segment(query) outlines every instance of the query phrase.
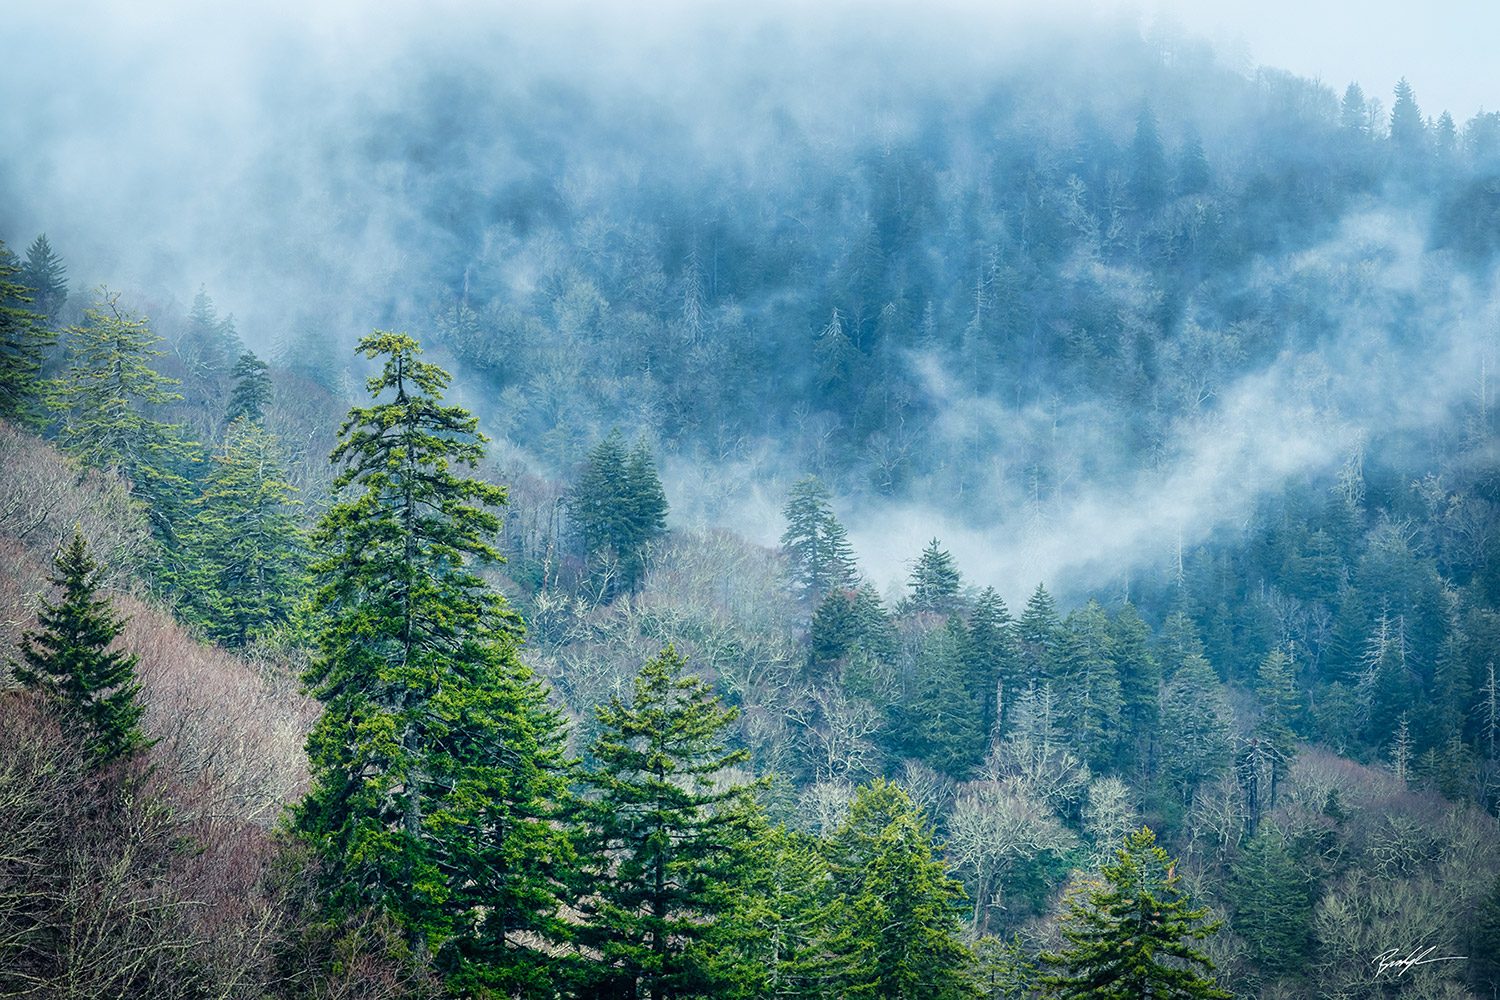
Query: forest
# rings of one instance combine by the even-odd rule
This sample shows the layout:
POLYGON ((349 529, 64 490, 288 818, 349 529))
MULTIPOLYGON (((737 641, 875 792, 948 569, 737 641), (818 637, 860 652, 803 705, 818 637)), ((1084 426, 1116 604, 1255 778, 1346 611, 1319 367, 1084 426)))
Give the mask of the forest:
MULTIPOLYGON (((1425 110, 1405 78, 1380 94, 1225 62, 1195 39, 1127 24, 965 46, 946 23, 853 31, 848 47, 767 25, 697 46, 651 68, 575 64, 525 30, 423 35, 362 71, 312 58, 271 59, 197 149, 166 125, 158 143, 203 170, 179 177, 125 145, 112 162, 136 201, 109 213, 69 188, 67 131, 98 125, 14 84, 0 184, 0 997, 1015 998, 1128 996, 1479 1000, 1500 991, 1500 435, 1492 371, 1500 352, 1500 114, 1425 110)), ((157 121, 143 106, 121 106, 121 129, 157 121)))

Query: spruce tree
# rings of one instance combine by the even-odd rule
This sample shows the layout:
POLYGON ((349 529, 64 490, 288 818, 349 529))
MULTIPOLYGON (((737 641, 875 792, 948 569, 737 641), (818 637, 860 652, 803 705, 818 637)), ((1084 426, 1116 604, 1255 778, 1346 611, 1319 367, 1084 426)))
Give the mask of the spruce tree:
POLYGON ((628 454, 617 429, 590 450, 577 483, 568 495, 568 507, 582 538, 591 573, 605 582, 604 597, 611 600, 618 592, 634 592, 645 574, 648 547, 665 534, 668 506, 659 477, 643 440, 628 454))
POLYGON ((242 416, 253 422, 260 422, 263 418, 265 408, 272 400, 272 387, 268 373, 268 364, 249 351, 241 354, 231 374, 237 381, 227 408, 225 419, 231 423, 242 416))
POLYGON ((1020 694, 1020 667, 1015 645, 1013 621, 1003 600, 992 587, 986 587, 977 600, 969 621, 970 639, 970 664, 968 673, 971 692, 980 705, 980 720, 986 737, 995 735, 1004 722, 1000 715, 1008 712, 1009 703, 1020 694))
POLYGON ((29 309, 35 303, 34 292, 16 279, 23 272, 13 255, 0 240, 0 418, 36 428, 45 423, 42 404, 44 394, 41 376, 46 349, 56 338, 42 326, 41 318, 29 309))
POLYGON ((815 604, 832 591, 854 587, 856 575, 855 560, 844 528, 832 511, 830 493, 816 476, 806 476, 792 487, 782 511, 788 524, 781 538, 781 545, 791 564, 793 588, 799 595, 815 604))
POLYGON ((527 996, 546 989, 538 951, 556 927, 559 901, 555 867, 566 854, 553 812, 564 792, 563 730, 557 713, 546 706, 546 693, 516 656, 520 620, 475 572, 476 565, 500 559, 493 546, 506 493, 502 488, 458 473, 483 458, 485 439, 466 410, 441 404, 449 374, 420 360, 419 345, 408 336, 378 331, 359 343, 360 354, 383 358, 382 370, 366 382, 374 404, 351 409, 331 458, 345 467, 335 481, 336 500, 315 531, 319 585, 313 606, 322 623, 318 654, 304 678, 325 708, 306 744, 314 785, 295 813, 295 826, 323 856, 330 917, 372 906, 392 916, 420 960, 438 946, 434 961, 454 975, 527 996))
POLYGON ((136 701, 141 688, 135 670, 139 657, 108 648, 127 623, 114 612, 110 599, 96 595, 102 571, 89 557, 83 536, 77 532, 56 557, 50 582, 61 590, 60 600, 55 604, 43 598, 39 616, 40 632, 24 631, 20 648, 25 666, 9 661, 13 674, 24 686, 43 689, 60 700, 66 713, 88 730, 87 746, 100 763, 126 756, 149 744, 139 725, 145 708, 136 701))
POLYGON ((1230 995, 1201 973, 1214 971, 1214 964, 1193 944, 1220 930, 1220 922, 1203 923, 1207 908, 1193 909, 1170 856, 1155 843, 1154 832, 1145 827, 1127 837, 1114 862, 1103 866, 1100 880, 1077 883, 1068 896, 1061 931, 1067 944, 1058 954, 1044 953, 1041 959, 1058 972, 1041 976, 1039 982, 1063 1000, 1230 1000, 1230 995))
POLYGON ((53 250, 45 234, 40 234, 27 249, 25 261, 20 274, 20 283, 30 291, 36 313, 49 328, 53 328, 58 313, 68 296, 66 268, 61 259, 53 250))
POLYGON ((1242 855, 1234 865, 1228 895, 1236 910, 1232 928, 1249 943, 1252 959, 1270 979, 1302 970, 1307 957, 1312 906, 1305 874, 1286 849, 1280 830, 1268 823, 1248 842, 1242 855))
POLYGON ((962 884, 948 877, 943 860, 934 856, 931 828, 901 788, 879 779, 858 791, 846 822, 831 836, 827 849, 830 873, 842 903, 835 918, 835 934, 829 943, 837 972, 838 996, 879 1000, 954 1000, 977 995, 968 973, 974 957, 957 938, 965 911, 962 884))
POLYGON ((729 748, 726 733, 737 712, 721 706, 706 683, 685 671, 686 662, 670 645, 638 673, 629 704, 616 697, 597 710, 602 730, 591 751, 597 767, 583 778, 588 794, 580 805, 584 894, 576 905, 583 915, 582 942, 599 954, 599 964, 585 973, 597 994, 666 998, 723 996, 733 984, 724 959, 734 942, 726 940, 727 921, 752 873, 742 857, 755 822, 754 785, 727 783, 727 770, 748 760, 748 751, 729 748))
POLYGON ((211 466, 182 532, 192 565, 183 599, 185 608, 213 639, 231 647, 243 646, 259 636, 290 623, 305 588, 305 544, 291 496, 295 489, 286 482, 285 457, 275 436, 245 416, 230 425, 222 448, 211 457, 211 466))
POLYGON ((909 577, 908 583, 911 589, 910 607, 916 612, 947 615, 955 613, 960 607, 961 575, 950 553, 942 549, 938 539, 933 538, 921 554, 909 577))
POLYGON ((62 447, 86 466, 102 469, 117 468, 132 482, 133 490, 146 504, 159 537, 175 547, 175 523, 187 498, 188 483, 178 470, 193 459, 190 445, 181 438, 181 428, 151 418, 151 409, 180 401, 182 397, 170 388, 178 382, 155 372, 148 360, 165 354, 154 346, 162 341, 152 333, 147 322, 120 308, 118 294, 101 289, 99 300, 85 312, 84 325, 71 327, 66 341, 70 364, 58 387, 57 400, 64 413, 62 447))

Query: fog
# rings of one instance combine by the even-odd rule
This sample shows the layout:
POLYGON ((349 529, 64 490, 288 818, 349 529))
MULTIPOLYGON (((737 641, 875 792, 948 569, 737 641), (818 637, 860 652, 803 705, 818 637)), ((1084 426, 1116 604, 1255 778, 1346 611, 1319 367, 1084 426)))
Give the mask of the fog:
MULTIPOLYGON (((518 5, 265 4, 242 12, 185 2, 131 5, 99 1, 14 9, 0 70, 0 238, 17 251, 43 230, 68 263, 76 301, 104 282, 150 313, 181 312, 201 285, 262 354, 313 330, 346 345, 373 327, 399 326, 425 338, 455 300, 483 315, 469 341, 450 330, 435 340, 491 435, 547 473, 565 476, 589 440, 617 423, 658 443, 677 520, 722 523, 774 545, 785 487, 809 470, 831 479, 865 572, 886 590, 934 534, 953 550, 968 579, 1019 601, 1037 583, 1125 596, 1136 567, 1168 567, 1187 548, 1234 533, 1289 477, 1322 484, 1372 440, 1397 448, 1445 425, 1471 400, 1478 359, 1493 357, 1498 329, 1489 260, 1461 268, 1432 238, 1436 201, 1418 187, 1364 184, 1322 224, 1289 218, 1298 235, 1264 243, 1198 288, 1160 281, 1143 262, 1153 234, 1101 238, 1129 165, 1101 168, 1077 213, 1052 268, 1076 312, 1095 309, 1121 345, 1135 325, 1159 330, 1175 355, 1138 360, 1123 346, 1109 364, 1138 365, 1151 385, 1130 403, 1143 427, 1121 427, 1124 397, 1078 381, 1065 339, 1087 324, 1044 302, 1002 334, 991 317, 1019 296, 984 289, 1028 268, 985 261, 1030 253, 1029 208, 1006 208, 1005 155, 1041 159, 1047 206, 1087 174, 1085 117, 1125 149, 1144 101, 1155 105, 1171 152, 1200 133, 1223 191, 1249 184, 1268 156, 1306 162, 1310 136, 1332 135, 1337 96, 1352 78, 1390 106, 1388 37, 1275 30, 1317 46, 1313 53, 1246 42, 1251 59, 1321 78, 1332 90, 1259 70, 1235 47, 1247 24, 1238 13, 1215 24, 1184 7, 1164 52, 1158 12, 964 4, 771 6, 752 16, 714 5, 560 4, 544 16, 518 5), (870 427, 850 428, 849 408, 894 383, 812 369, 813 348, 833 309, 849 315, 858 361, 901 373, 895 396, 870 427), (858 228, 879 214, 875 180, 841 183, 904 157, 892 170, 898 217, 921 190, 928 213, 881 247, 882 287, 858 268, 858 228), (668 385, 664 359, 722 379, 723 408, 668 385), (701 273, 706 330, 647 351, 646 340, 677 336, 701 273), (1201 385, 1184 382, 1196 330, 1207 345, 1201 385), (805 238, 810 247, 783 269, 771 252, 805 238), (763 395, 737 385, 732 363, 754 368, 763 395), (1211 338, 1257 323, 1272 333, 1217 342, 1211 338)), ((1458 81, 1435 87, 1461 123, 1484 103, 1458 81)), ((1421 71, 1463 70, 1464 57, 1435 61, 1429 46, 1406 72, 1423 98, 1421 71)))

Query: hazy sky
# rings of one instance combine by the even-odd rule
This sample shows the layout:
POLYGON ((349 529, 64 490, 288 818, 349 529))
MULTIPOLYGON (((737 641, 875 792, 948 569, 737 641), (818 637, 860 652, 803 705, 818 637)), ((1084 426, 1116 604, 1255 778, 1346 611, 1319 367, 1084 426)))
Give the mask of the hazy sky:
POLYGON ((1394 83, 1404 75, 1414 88, 1420 108, 1432 118, 1448 109, 1460 125, 1480 110, 1500 110, 1500 66, 1496 59, 1496 44, 1500 37, 1500 3, 1495 0, 1431 0, 1420 4, 1390 0, 1149 0, 1137 5, 1148 21, 1164 12, 1176 19, 1186 30, 1219 43, 1221 51, 1232 51, 1239 41, 1253 64, 1280 67, 1302 76, 1319 78, 1341 95, 1348 82, 1357 80, 1368 96, 1379 97, 1389 110, 1394 83))

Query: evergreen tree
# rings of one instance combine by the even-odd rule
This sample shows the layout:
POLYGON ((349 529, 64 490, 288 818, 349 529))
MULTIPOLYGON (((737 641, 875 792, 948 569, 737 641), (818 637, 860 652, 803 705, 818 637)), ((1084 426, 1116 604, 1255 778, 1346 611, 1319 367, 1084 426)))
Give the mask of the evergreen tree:
POLYGON ((1058 954, 1044 953, 1042 961, 1060 971, 1040 977, 1040 982, 1064 1000, 1145 1000, 1188 1000, 1230 1000, 1230 995, 1201 974, 1215 969, 1208 956, 1192 944, 1220 930, 1221 922, 1203 923, 1207 908, 1192 909, 1174 862, 1156 843, 1154 833, 1145 827, 1127 837, 1114 862, 1103 866, 1100 880, 1075 884, 1067 899, 1061 934, 1068 944, 1058 954))
POLYGON ((20 647, 25 666, 9 661, 13 674, 24 686, 43 689, 59 699, 67 713, 89 731, 87 746, 100 763, 126 756, 148 745, 139 723, 145 708, 136 701, 141 688, 135 672, 138 656, 108 648, 127 622, 114 613, 110 599, 96 595, 102 571, 89 557, 83 536, 77 532, 56 557, 50 582, 61 590, 61 599, 55 604, 43 598, 39 616, 40 632, 24 631, 20 647))
POLYGON ((27 308, 35 303, 34 292, 16 279, 23 272, 13 255, 0 240, 0 418, 35 427, 44 424, 41 404, 44 393, 41 375, 46 349, 56 338, 42 326, 38 316, 27 308))
POLYGON ((1178 195, 1202 194, 1208 191, 1212 183, 1211 173, 1198 132, 1193 126, 1188 125, 1177 168, 1176 191, 1178 195))
POLYGON ((1421 159, 1427 148, 1426 124, 1415 99, 1414 92, 1403 76, 1396 85, 1390 119, 1390 141, 1398 156, 1409 164, 1421 159))
POLYGON ((620 591, 633 592, 644 577, 648 546, 665 535, 668 506, 659 478, 643 440, 628 454, 617 429, 590 450, 580 477, 568 497, 569 511, 577 524, 592 571, 605 581, 605 597, 612 598, 620 591))
POLYGON ((834 886, 842 900, 831 945, 838 971, 839 997, 879 1000, 948 1000, 976 996, 969 972, 973 957, 957 938, 964 911, 962 884, 948 877, 942 859, 933 856, 930 827, 899 786, 879 780, 858 790, 847 820, 830 838, 827 850, 834 886))
POLYGON ((290 623, 305 586, 302 533, 293 512, 292 487, 286 482, 285 459, 276 437, 246 416, 231 423, 221 450, 211 458, 211 466, 182 533, 193 564, 183 602, 211 637, 228 646, 244 646, 258 636, 290 623))
POLYGON ((1111 622, 1108 647, 1120 684, 1121 710, 1120 741, 1117 755, 1120 765, 1137 768, 1142 775, 1151 777, 1155 758, 1155 743, 1160 709, 1161 669, 1151 649, 1150 630, 1131 603, 1126 603, 1111 622))
POLYGON ((908 582, 911 589, 910 606, 912 610, 921 613, 948 615, 956 613, 961 607, 961 575, 950 553, 941 548, 939 540, 934 538, 923 551, 911 573, 908 582))
POLYGON ((854 555, 845 529, 832 512, 830 493, 816 476, 807 476, 793 486, 782 512, 788 524, 781 538, 782 548, 792 565, 794 590, 815 604, 832 591, 854 587, 856 576, 854 555))
POLYGON ((188 317, 188 326, 177 352, 191 369, 210 377, 217 377, 228 373, 234 360, 244 350, 235 329, 232 315, 220 318, 205 288, 200 286, 188 317))
POLYGON ((1161 206, 1167 194, 1168 172, 1164 147, 1159 134, 1156 117, 1148 104, 1143 106, 1137 118, 1137 126, 1130 152, 1130 191, 1136 207, 1143 212, 1153 212, 1161 206))
POLYGON ((255 356, 253 352, 245 352, 240 355, 231 374, 237 380, 224 418, 231 423, 243 416, 253 422, 260 422, 263 418, 265 408, 272 400, 272 388, 267 363, 255 356))
POLYGON ((1015 646, 1013 621, 1004 602, 992 587, 988 587, 979 595, 969 621, 970 639, 970 662, 969 671, 970 693, 980 705, 980 721, 986 736, 994 735, 998 728, 1003 728, 1002 713, 1008 714, 1009 705, 1020 693, 1020 666, 1015 646))
POLYGON ((1350 132, 1362 135, 1367 132, 1368 124, 1365 96, 1358 82, 1351 82, 1346 89, 1340 104, 1340 125, 1350 132))
POLYGON ((1027 682, 1039 680, 1046 672, 1050 655, 1057 645, 1061 623, 1055 603, 1043 585, 1039 583, 1036 589, 1028 600, 1026 606, 1016 624, 1016 633, 1023 663, 1028 672, 1027 682))
POLYGON ((1312 906, 1305 875, 1286 849, 1280 831, 1268 823, 1251 839, 1233 869, 1228 895, 1235 908, 1233 928, 1250 946, 1251 958, 1269 978, 1298 973, 1304 967, 1309 949, 1309 931, 1312 906))
POLYGON ((970 634, 962 619, 953 614, 944 628, 929 634, 916 662, 912 697, 903 715, 903 724, 893 728, 907 756, 914 756, 941 773, 963 779, 983 753, 986 731, 980 714, 981 704, 970 693, 965 682, 965 666, 969 659, 970 634))
POLYGON ((754 786, 725 782, 727 770, 747 760, 749 751, 729 749, 725 732, 738 713, 722 706, 702 679, 684 673, 686 662, 670 645, 638 673, 629 705, 617 697, 597 710, 602 730, 592 749, 596 769, 582 780, 591 793, 580 805, 582 820, 583 894, 576 904, 584 918, 581 941, 600 955, 598 965, 585 971, 595 995, 665 998, 716 997, 731 992, 736 977, 726 973, 726 957, 735 943, 726 939, 734 921, 724 919, 738 903, 753 872, 743 856, 755 821, 754 786))
POLYGON ((320 586, 313 606, 322 623, 318 654, 304 678, 325 708, 307 743, 313 787, 295 812, 294 825, 322 855, 330 916, 372 905, 394 918, 419 961, 438 945, 437 963, 465 982, 495 982, 522 996, 549 988, 539 950, 556 927, 560 888, 552 869, 566 854, 554 811, 564 792, 563 725, 516 652, 520 620, 474 572, 474 564, 499 560, 492 542, 501 525, 493 509, 507 501, 504 489, 455 472, 476 465, 485 452, 475 419, 461 408, 440 405, 449 374, 420 360, 420 347, 408 336, 378 332, 360 340, 359 353, 384 359, 382 371, 367 381, 374 405, 351 409, 331 458, 345 467, 334 482, 336 501, 314 532, 320 586))
POLYGON ((768 999, 828 997, 835 971, 827 945, 840 904, 834 893, 828 863, 821 851, 821 842, 812 836, 779 826, 759 832, 748 853, 754 861, 751 879, 725 924, 729 940, 739 941, 736 958, 751 965, 753 972, 739 977, 749 988, 749 995, 768 999))
POLYGON ((1059 632, 1059 644, 1047 675, 1058 695, 1062 727, 1072 735, 1073 744, 1083 758, 1094 768, 1106 768, 1112 763, 1120 736, 1122 699, 1120 682, 1109 652, 1109 622, 1101 606, 1093 599, 1085 607, 1071 611, 1059 632))
POLYGON ((165 354, 154 347, 162 340, 151 333, 148 323, 119 308, 119 296, 102 289, 100 297, 85 313, 84 325, 69 328, 67 343, 69 367, 58 389, 58 403, 64 411, 63 448, 87 466, 99 469, 118 468, 132 483, 134 492, 146 502, 158 535, 175 547, 174 525, 187 498, 188 481, 176 470, 192 458, 190 447, 180 436, 181 428, 151 419, 150 408, 181 401, 181 396, 168 388, 178 383, 153 371, 148 360, 165 354))
POLYGON ((66 268, 61 259, 53 250, 45 234, 40 234, 27 249, 25 262, 20 273, 20 283, 29 290, 35 310, 49 328, 53 328, 58 313, 68 296, 66 268))
POLYGON ((1222 774, 1231 761, 1232 716, 1223 687, 1206 659, 1195 655, 1188 659, 1163 689, 1161 711, 1161 774, 1177 790, 1185 804, 1191 804, 1194 790, 1201 784, 1222 774))

